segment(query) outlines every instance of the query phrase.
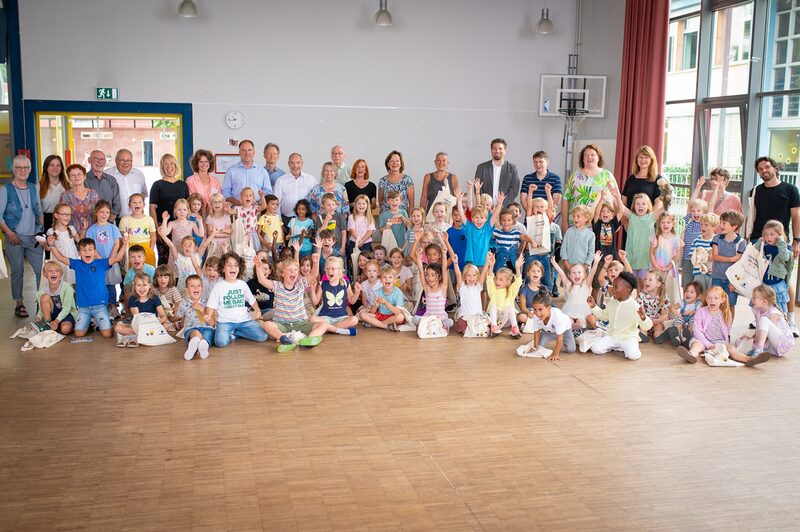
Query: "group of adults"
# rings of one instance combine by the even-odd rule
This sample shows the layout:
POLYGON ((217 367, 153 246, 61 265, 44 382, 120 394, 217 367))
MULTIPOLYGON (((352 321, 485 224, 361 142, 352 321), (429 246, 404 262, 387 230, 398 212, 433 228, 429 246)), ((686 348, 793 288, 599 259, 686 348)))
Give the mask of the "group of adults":
MULTIPOLYGON (((189 160, 194 173, 183 181, 177 159, 171 154, 162 155, 159 166, 161 178, 148 189, 144 174, 133 166, 133 153, 125 148, 116 153, 113 166, 108 167, 105 153, 95 149, 88 157, 89 170, 78 164, 66 166, 59 155, 49 155, 44 160, 38 186, 29 181, 31 161, 23 155, 16 156, 12 163, 13 180, 0 188, 0 226, 5 236, 5 250, 10 266, 11 292, 16 304, 15 313, 21 317, 27 316, 22 294, 25 259, 32 265, 39 285, 43 251, 34 238, 44 228, 52 227, 54 206, 64 202, 72 207, 71 225, 82 235, 94 221, 93 206, 100 198, 111 204, 112 222, 130 214, 128 200, 133 193, 149 199, 149 213, 158 224, 164 211, 171 214, 176 201, 197 192, 207 208, 213 195, 219 193, 232 205, 240 205, 240 192, 246 187, 279 197, 282 217, 288 221, 300 199, 308 200, 314 213, 320 209, 323 195, 330 193, 337 197, 339 213, 349 214, 351 202, 359 195, 367 195, 374 211, 388 209, 388 193, 398 191, 401 197, 401 208, 409 212, 417 204, 428 212, 442 191, 454 196, 461 193, 458 177, 450 171, 448 153, 438 152, 434 159, 435 170, 424 175, 419 196, 415 194, 414 179, 404 172, 405 164, 401 151, 392 150, 383 161, 387 173, 375 184, 371 179, 367 161, 359 158, 349 167, 343 146, 332 147, 330 161, 323 164, 320 180, 305 172, 302 155, 296 152, 287 157, 288 172, 278 167, 280 147, 271 141, 263 149, 264 165, 255 163, 255 144, 249 139, 239 143, 239 161, 227 169, 221 182, 214 174, 215 157, 209 150, 198 149, 189 160)), ((504 207, 519 201, 524 209, 530 196, 546 198, 546 185, 550 183, 553 199, 565 215, 577 205, 594 205, 604 189, 618 186, 615 177, 605 168, 602 150, 593 143, 580 149, 579 167, 566 182, 549 170, 549 158, 544 151, 534 152, 532 159, 533 171, 520 179, 517 166, 506 159, 508 144, 503 138, 495 138, 490 143, 491 159, 476 166, 473 183, 479 185, 480 193, 503 199, 504 207)), ((778 219, 796 235, 800 235, 800 198, 796 186, 779 181, 777 163, 767 156, 756 160, 756 170, 763 182, 755 188, 753 237, 757 238, 764 223, 770 219, 778 219)), ((655 207, 671 198, 670 186, 659 173, 656 155, 650 147, 642 146, 635 155, 629 175, 620 194, 629 208, 636 193, 647 193, 655 207)), ((701 190, 706 180, 701 177, 694 194, 701 195, 718 214, 731 209, 743 211, 739 196, 726 190, 731 178, 725 170, 717 169, 710 173, 710 190, 701 190)), ((158 240, 159 262, 164 262, 169 254, 165 244, 158 240)), ((563 215, 560 222, 567 229, 569 216, 563 215)), ((800 245, 794 245, 795 257, 800 253, 800 245)))

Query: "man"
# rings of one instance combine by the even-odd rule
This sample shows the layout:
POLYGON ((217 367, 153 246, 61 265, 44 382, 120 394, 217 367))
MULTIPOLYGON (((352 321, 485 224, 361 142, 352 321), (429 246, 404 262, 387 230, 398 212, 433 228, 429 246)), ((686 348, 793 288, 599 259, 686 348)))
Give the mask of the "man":
POLYGON ((254 164, 254 143, 248 139, 239 142, 239 151, 240 161, 227 170, 223 179, 222 194, 229 203, 236 206, 241 205, 240 194, 242 189, 248 187, 252 189, 257 198, 260 190, 267 194, 272 194, 272 188, 269 175, 265 168, 254 164))
POLYGON ((331 158, 337 173, 336 181, 343 185, 344 185, 350 180, 351 168, 344 163, 345 157, 345 152, 343 147, 339 145, 336 145, 331 148, 331 158))
POLYGON ((106 167, 106 158, 104 152, 100 150, 95 150, 90 153, 89 159, 90 167, 85 180, 85 186, 96 191, 100 197, 110 203, 112 212, 109 221, 114 222, 121 212, 121 203, 119 191, 119 186, 116 179, 104 171, 106 167))
POLYGON ((142 171, 133 167, 133 156, 130 150, 123 148, 116 153, 115 160, 115 166, 107 169, 107 173, 115 178, 118 186, 120 199, 120 218, 132 214, 128 205, 131 194, 140 194, 147 198, 149 193, 145 177, 142 171))
POLYGON ((521 203, 524 209, 527 210, 528 204, 528 193, 530 185, 536 185, 533 195, 534 198, 541 198, 546 199, 545 185, 549 183, 552 187, 551 193, 555 205, 560 205, 562 194, 562 182, 559 176, 548 170, 549 157, 546 152, 540 150, 534 153, 532 158, 535 172, 525 175, 522 181, 520 195, 521 203))
POLYGON ((271 187, 274 187, 276 180, 281 176, 285 174, 285 171, 277 167, 277 162, 279 158, 280 149, 277 144, 270 142, 265 145, 263 155, 266 163, 264 167, 269 175, 271 187))
POLYGON ((288 223, 288 220, 295 215, 294 210, 296 203, 301 199, 306 199, 314 187, 318 184, 318 180, 313 176, 302 172, 303 166, 303 157, 298 153, 292 153, 289 158, 288 163, 290 172, 278 178, 275 184, 274 195, 278 197, 280 204, 280 210, 284 223, 288 223))
MULTIPOLYGON (((748 235, 751 242, 757 241, 761 236, 764 225, 770 220, 779 220, 783 225, 788 236, 790 224, 793 238, 791 244, 795 263, 800 253, 800 194, 796 186, 779 180, 777 164, 771 157, 763 156, 755 160, 755 168, 762 181, 761 185, 755 186, 750 195, 753 199, 753 207, 748 216, 748 221, 752 219, 752 232, 748 235)), ((789 299, 788 304, 788 321, 795 336, 799 336, 795 322, 794 312, 795 302, 795 289, 792 283, 788 282, 789 299)))
POLYGON ((492 159, 478 165, 475 174, 475 179, 481 183, 481 193, 490 194, 496 202, 499 192, 505 193, 504 207, 508 207, 512 203, 516 202, 520 187, 520 182, 516 165, 505 160, 507 144, 503 138, 495 138, 490 143, 492 159))

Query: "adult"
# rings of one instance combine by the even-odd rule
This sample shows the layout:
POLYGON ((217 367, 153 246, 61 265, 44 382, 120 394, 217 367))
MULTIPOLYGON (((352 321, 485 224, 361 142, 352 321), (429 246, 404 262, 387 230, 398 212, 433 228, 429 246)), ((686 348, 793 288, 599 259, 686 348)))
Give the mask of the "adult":
POLYGON ((603 167, 604 162, 601 149, 597 145, 589 144, 582 148, 579 155, 580 167, 569 178, 562 197, 562 210, 561 225, 564 232, 569 228, 569 213, 571 208, 579 205, 594 206, 601 191, 607 187, 616 188, 617 184, 612 173, 603 167))
POLYGON ((277 164, 279 158, 280 150, 279 146, 275 143, 270 142, 266 144, 263 151, 263 155, 265 160, 265 169, 269 175, 270 183, 273 188, 277 179, 286 173, 286 172, 278 167, 277 164))
POLYGON ((133 167, 133 153, 128 149, 124 148, 117 151, 115 158, 115 166, 105 171, 110 175, 114 177, 118 186, 120 201, 120 217, 130 215, 131 211, 128 204, 131 195, 136 194, 142 194, 146 200, 149 193, 144 173, 140 170, 133 167))
POLYGON ((336 198, 337 204, 336 211, 346 217, 350 211, 347 192, 344 186, 336 180, 337 176, 334 162, 327 162, 323 164, 321 172, 321 179, 319 183, 312 188, 307 198, 311 206, 312 213, 319 213, 322 209, 322 199, 325 194, 333 194, 336 198))
POLYGON ((295 214, 294 211, 297 202, 302 199, 307 199, 311 191, 318 183, 317 179, 313 176, 302 171, 304 163, 302 156, 298 153, 292 153, 288 158, 289 173, 278 178, 275 184, 274 194, 279 198, 280 210, 284 223, 288 223, 288 220, 295 214))
POLYGON ((240 194, 242 189, 248 187, 252 189, 257 197, 260 190, 267 194, 273 193, 269 175, 265 167, 254 165, 254 143, 248 139, 239 142, 239 151, 240 161, 229 168, 225 174, 222 186, 222 193, 226 200, 233 205, 241 205, 240 194))
MULTIPOLYGON (((150 200, 149 213, 157 225, 162 224, 162 214, 167 211, 172 219, 174 206, 178 199, 187 199, 190 193, 187 185, 184 181, 179 179, 179 167, 177 159, 171 154, 164 154, 160 160, 160 169, 161 179, 153 183, 150 190, 150 200)), ((169 248, 159 235, 156 244, 158 252, 158 265, 167 264, 169 256, 169 248)))
POLYGON ((342 185, 344 185, 349 181, 351 173, 351 169, 345 162, 345 153, 344 148, 340 145, 336 145, 331 148, 331 161, 333 162, 336 175, 336 181, 342 185))
POLYGON ((710 173, 708 181, 703 175, 699 177, 695 188, 690 199, 695 199, 699 197, 708 203, 709 210, 720 216, 725 211, 732 210, 743 213, 743 206, 739 195, 726 190, 730 182, 730 174, 725 168, 713 168, 710 173), (703 190, 704 185, 709 181, 710 187, 708 190, 703 190))
POLYGON ((631 167, 631 174, 625 182, 621 195, 623 202, 629 210, 632 206, 635 194, 644 193, 649 197, 654 208, 657 209, 662 206, 662 192, 658 181, 663 178, 658 172, 658 165, 655 153, 651 147, 644 145, 638 150, 631 167))
POLYGON ((9 262, 12 297, 15 302, 15 316, 24 318, 29 316, 23 300, 24 268, 24 260, 27 259, 36 276, 36 287, 40 285, 43 255, 43 251, 35 239, 35 234, 42 231, 43 217, 39 196, 33 183, 27 180, 31 171, 31 162, 25 155, 16 155, 12 161, 13 180, 0 187, 0 226, 6 238, 5 251, 9 262))
POLYGON ((39 181, 39 193, 41 205, 43 213, 43 227, 47 229, 53 226, 53 212, 60 199, 61 194, 67 190, 69 186, 62 158, 58 155, 50 155, 45 158, 41 175, 39 181))
POLYGON ((190 159, 190 166, 195 173, 186 179, 186 183, 190 193, 197 193, 203 198, 203 207, 208 211, 212 195, 220 192, 223 186, 219 181, 212 173, 214 170, 214 157, 211 151, 204 149, 198 149, 190 159))
POLYGON ((59 203, 64 203, 70 206, 72 211, 70 223, 76 230, 82 239, 85 235, 87 230, 94 222, 94 215, 93 208, 96 202, 101 199, 98 193, 85 185, 87 173, 83 165, 73 164, 67 167, 66 171, 69 182, 69 189, 62 193, 59 199, 59 203))
POLYGON ((377 208, 377 187, 370 179, 368 165, 364 159, 357 159, 353 165, 350 176, 351 179, 345 185, 348 198, 353 202, 358 195, 366 195, 369 199, 371 208, 374 212, 377 208))
POLYGON ((449 172, 449 157, 447 153, 442 151, 437 153, 435 157, 434 163, 436 170, 425 175, 423 179, 421 196, 420 197, 420 207, 424 208, 425 212, 429 212, 439 192, 446 189, 453 197, 459 189, 459 185, 457 176, 449 172))
POLYGON ((520 188, 520 181, 516 165, 506 161, 507 143, 503 138, 496 138, 491 141, 490 146, 492 159, 478 165, 475 172, 475 180, 481 184, 481 193, 489 194, 496 201, 501 191, 506 195, 502 206, 507 207, 512 203, 516 202, 520 188))
POLYGON ((97 192, 101 199, 108 201, 111 206, 111 214, 109 221, 114 222, 121 212, 121 203, 119 190, 119 186, 116 179, 105 171, 106 165, 106 157, 103 151, 99 150, 94 150, 90 153, 89 160, 90 168, 86 175, 85 184, 88 188, 92 189, 97 192))
POLYGON ((388 201, 388 193, 394 190, 400 192, 402 201, 399 209, 410 212, 410 208, 414 206, 414 186, 413 179, 409 176, 403 173, 404 169, 404 163, 402 153, 396 150, 392 150, 387 156, 385 160, 385 167, 388 174, 380 178, 378 188, 378 201, 382 210, 389 210, 388 201))
POLYGON ((552 188, 551 193, 555 205, 559 205, 562 197, 562 178, 548 169, 549 161, 549 157, 546 152, 539 150, 534 153, 532 157, 534 172, 523 176, 520 192, 520 199, 524 210, 527 210, 529 200, 528 193, 531 185, 535 185, 533 192, 533 197, 547 199, 545 185, 550 184, 552 188))

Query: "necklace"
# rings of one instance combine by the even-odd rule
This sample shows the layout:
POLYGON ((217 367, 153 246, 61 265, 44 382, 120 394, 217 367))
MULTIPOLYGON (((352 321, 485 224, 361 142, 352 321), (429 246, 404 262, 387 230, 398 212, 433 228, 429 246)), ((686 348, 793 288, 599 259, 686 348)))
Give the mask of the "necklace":
POLYGON ((23 205, 25 209, 29 209, 29 195, 22 192, 23 191, 27 191, 29 187, 22 188, 12 183, 16 190, 17 195, 20 201, 23 205))

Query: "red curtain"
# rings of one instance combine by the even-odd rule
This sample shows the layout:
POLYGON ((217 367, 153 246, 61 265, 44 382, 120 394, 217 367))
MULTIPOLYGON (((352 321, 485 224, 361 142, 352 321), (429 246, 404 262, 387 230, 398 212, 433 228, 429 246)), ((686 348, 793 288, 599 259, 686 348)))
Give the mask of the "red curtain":
POLYGON ((660 159, 663 152, 666 79, 670 4, 669 0, 627 0, 622 61, 620 100, 614 174, 622 187, 630 172, 630 167, 636 150, 643 145, 649 145, 660 159))

